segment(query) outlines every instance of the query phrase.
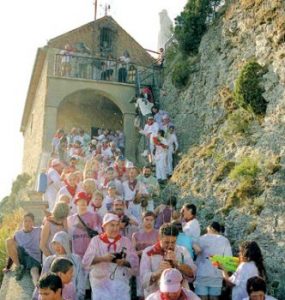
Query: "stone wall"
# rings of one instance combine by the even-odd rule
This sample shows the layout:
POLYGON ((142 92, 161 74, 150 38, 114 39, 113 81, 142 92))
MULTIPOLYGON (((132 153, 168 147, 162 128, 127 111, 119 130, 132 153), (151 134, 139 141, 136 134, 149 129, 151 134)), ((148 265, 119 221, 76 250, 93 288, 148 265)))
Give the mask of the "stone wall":
MULTIPOLYGON (((190 74, 188 86, 183 90, 176 90, 171 81, 171 65, 169 74, 166 78, 161 99, 162 109, 169 111, 176 127, 181 147, 181 159, 174 173, 169 189, 178 192, 181 200, 180 205, 186 201, 196 203, 199 209, 199 218, 204 228, 214 219, 226 224, 226 233, 231 240, 235 251, 242 239, 255 239, 262 248, 269 277, 269 291, 279 299, 284 299, 285 277, 285 266, 284 262, 285 250, 285 207, 284 203, 285 191, 284 187, 285 175, 285 121, 284 117, 285 107, 285 2, 280 0, 267 1, 237 0, 219 10, 219 15, 202 39, 198 55, 184 60, 189 64, 190 74), (259 118, 244 110, 236 108, 233 102, 234 83, 245 63, 254 58, 266 69, 261 84, 264 89, 263 95, 268 104, 265 118, 259 118), (242 182, 230 176, 230 171, 246 159, 249 164, 256 164, 258 171, 252 182, 244 177, 242 182), (243 126, 247 126, 245 132, 243 126)), ((172 67, 177 63, 174 58, 172 67)))
POLYGON ((38 163, 39 159, 42 149, 42 139, 44 127, 45 103, 46 92, 47 78, 47 64, 45 64, 41 74, 39 82, 34 99, 33 105, 24 133, 24 140, 23 163, 23 173, 34 174, 37 170, 38 163))
POLYGON ((84 42, 89 49, 91 49, 95 56, 100 56, 100 28, 107 27, 111 29, 114 33, 113 48, 113 57, 118 58, 123 55, 124 51, 127 49, 130 55, 131 61, 140 65, 145 66, 152 64, 153 58, 145 51, 143 47, 136 42, 112 17, 107 16, 99 19, 95 22, 91 22, 76 29, 50 40, 48 46, 53 48, 64 49, 65 44, 70 43, 72 46, 79 42, 84 42))

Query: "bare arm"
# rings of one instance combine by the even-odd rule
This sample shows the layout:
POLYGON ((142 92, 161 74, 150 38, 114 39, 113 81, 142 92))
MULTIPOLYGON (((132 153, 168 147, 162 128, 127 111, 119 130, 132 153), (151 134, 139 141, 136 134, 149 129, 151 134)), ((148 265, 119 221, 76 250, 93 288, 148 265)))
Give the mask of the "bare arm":
POLYGON ((227 286, 232 287, 233 287, 235 286, 236 285, 232 283, 229 278, 230 278, 230 277, 227 271, 223 269, 224 268, 220 265, 218 266, 222 269, 223 273, 223 277, 225 282, 227 286))
POLYGON ((40 248, 43 253, 46 257, 51 255, 51 253, 47 245, 48 240, 50 233, 50 223, 46 221, 43 227, 41 232, 40 243, 40 248))
POLYGON ((192 269, 189 265, 181 263, 176 263, 175 266, 182 274, 190 278, 194 277, 194 273, 192 269))
POLYGON ((92 265, 103 262, 111 262, 113 260, 114 256, 115 255, 113 255, 109 253, 103 256, 98 256, 93 259, 92 264, 92 265))

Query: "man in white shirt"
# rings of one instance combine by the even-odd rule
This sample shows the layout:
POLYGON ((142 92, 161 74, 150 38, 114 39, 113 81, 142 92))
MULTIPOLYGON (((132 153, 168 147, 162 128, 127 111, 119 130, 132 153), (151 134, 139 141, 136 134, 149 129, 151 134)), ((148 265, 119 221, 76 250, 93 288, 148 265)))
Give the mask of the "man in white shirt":
POLYGON ((56 201, 56 197, 59 190, 62 187, 63 183, 61 180, 61 174, 63 170, 63 164, 61 163, 59 159, 53 159, 51 163, 51 167, 48 169, 47 174, 47 187, 46 191, 44 195, 44 200, 49 202, 48 203, 49 207, 49 211, 52 211, 56 201))
POLYGON ((197 209, 195 205, 191 204, 187 203, 189 204, 184 204, 181 210, 182 217, 184 221, 183 227, 183 231, 184 233, 192 238, 194 243, 197 242, 199 238, 201 233, 199 221, 196 218, 197 209))
POLYGON ((153 116, 149 116, 147 119, 147 123, 145 124, 144 129, 139 131, 142 134, 146 136, 147 145, 147 149, 149 156, 149 162, 151 163, 153 160, 153 155, 154 145, 151 141, 151 136, 153 135, 157 135, 159 129, 159 125, 154 121, 154 117, 153 116))
POLYGON ((162 272, 166 269, 172 268, 174 267, 182 273, 184 278, 182 285, 188 289, 188 281, 192 281, 194 279, 196 272, 196 267, 188 251, 185 247, 176 245, 176 239, 179 233, 177 228, 174 224, 166 223, 160 227, 159 234, 159 239, 157 243, 144 249, 142 254, 140 266, 140 277, 145 297, 159 289, 159 282, 162 272))
POLYGON ((167 142, 168 144, 167 163, 167 173, 168 177, 171 177, 173 172, 173 157, 174 153, 176 153, 178 149, 178 143, 176 134, 174 130, 176 130, 175 129, 174 125, 170 125, 168 131, 166 135, 167 142))

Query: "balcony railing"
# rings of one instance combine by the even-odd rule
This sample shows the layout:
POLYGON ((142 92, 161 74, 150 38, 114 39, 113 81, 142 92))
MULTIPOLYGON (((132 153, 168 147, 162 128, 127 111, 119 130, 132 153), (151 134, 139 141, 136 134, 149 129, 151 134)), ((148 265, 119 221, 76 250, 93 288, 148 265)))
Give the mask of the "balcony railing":
POLYGON ((126 63, 119 60, 113 60, 97 58, 96 57, 71 54, 56 54, 55 60, 54 71, 54 76, 84 79, 108 81, 135 84, 139 83, 141 86, 146 85, 153 85, 155 73, 160 73, 160 69, 154 66, 146 67, 135 64, 130 62, 126 63))

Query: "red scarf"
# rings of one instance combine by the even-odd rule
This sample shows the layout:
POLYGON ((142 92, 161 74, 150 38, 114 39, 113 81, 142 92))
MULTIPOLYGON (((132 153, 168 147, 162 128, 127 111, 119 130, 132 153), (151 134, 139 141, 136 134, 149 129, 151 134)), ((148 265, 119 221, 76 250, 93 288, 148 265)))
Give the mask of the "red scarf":
POLYGON ((108 184, 108 183, 111 181, 107 178, 104 179, 103 188, 107 188, 108 184))
POLYGON ((147 252, 147 255, 150 256, 155 255, 159 255, 164 256, 164 252, 165 252, 161 247, 160 242, 157 242, 153 247, 152 249, 147 252))
POLYGON ((65 181, 66 187, 66 188, 72 197, 74 197, 76 193, 77 186, 73 187, 69 185, 67 181, 65 181))
POLYGON ((114 167, 117 173, 119 178, 121 178, 124 174, 125 172, 126 174, 126 168, 124 165, 122 168, 118 168, 120 167, 116 164, 114 167))
POLYGON ((91 205, 96 213, 98 209, 99 210, 102 206, 100 207, 95 206, 94 202, 93 204, 92 202, 91 205))
POLYGON ((168 147, 168 146, 162 143, 161 142, 159 138, 160 137, 153 137, 153 141, 155 145, 160 146, 165 149, 168 147))
POLYGON ((121 239, 121 235, 120 234, 118 235, 117 236, 114 240, 115 241, 110 242, 108 238, 106 233, 103 233, 99 235, 100 241, 101 239, 104 243, 108 244, 108 251, 109 253, 110 249, 112 245, 114 249, 114 252, 116 252, 116 247, 117 249, 116 242, 119 241, 121 239))
MULTIPOLYGON (((160 299, 163 300, 170 300, 170 299, 167 295, 167 293, 164 293, 160 292, 160 299)), ((181 290, 181 293, 178 299, 179 300, 187 300, 187 297, 183 290, 181 290)))
POLYGON ((134 191, 136 187, 137 183, 137 182, 136 178, 133 182, 130 182, 128 179, 128 185, 131 191, 134 191))

